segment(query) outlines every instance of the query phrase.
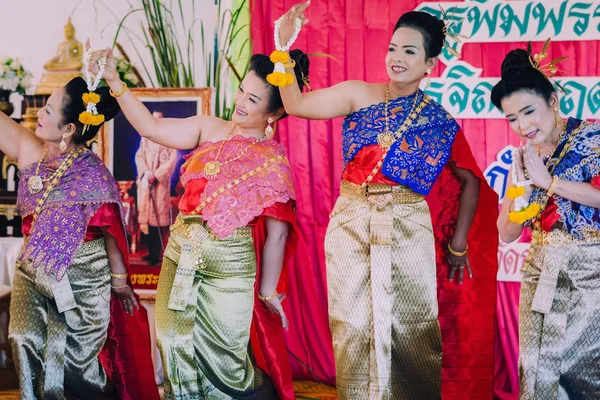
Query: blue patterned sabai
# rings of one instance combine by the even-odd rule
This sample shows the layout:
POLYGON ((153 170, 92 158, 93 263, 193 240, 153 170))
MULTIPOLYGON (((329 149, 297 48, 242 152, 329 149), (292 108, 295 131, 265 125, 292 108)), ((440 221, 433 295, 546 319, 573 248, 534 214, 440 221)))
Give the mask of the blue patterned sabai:
MULTIPOLYGON (((399 184, 406 185, 415 192, 424 195, 428 194, 432 186, 450 157, 453 142, 460 127, 452 117, 442 106, 431 100, 412 123, 409 129, 392 145, 383 165, 382 170, 383 175, 399 184)), ((377 145, 377 136, 385 131, 385 101, 359 110, 346 117, 343 124, 343 147, 344 165, 351 161, 363 147, 377 145)), ((422 101, 424 94, 420 89, 416 94, 389 101, 389 127, 392 132, 397 131, 407 118, 413 104, 419 105, 422 101)))

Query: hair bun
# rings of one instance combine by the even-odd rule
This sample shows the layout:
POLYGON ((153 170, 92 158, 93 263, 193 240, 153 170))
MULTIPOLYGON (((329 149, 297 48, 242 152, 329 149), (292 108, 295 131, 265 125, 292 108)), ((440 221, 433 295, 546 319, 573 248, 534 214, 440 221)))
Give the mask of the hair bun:
POLYGON ((296 79, 300 86, 301 90, 305 86, 309 73, 310 61, 307 55, 303 51, 298 49, 290 50, 290 57, 295 61, 296 65, 294 68, 296 79))
POLYGON ((509 52, 506 56, 502 63, 501 68, 501 79, 509 79, 516 76, 523 75, 534 72, 535 69, 531 63, 530 56, 526 50, 522 49, 514 49, 509 52))
POLYGON ((118 101, 114 97, 110 95, 110 88, 106 86, 96 88, 96 93, 100 94, 100 101, 97 105, 97 109, 99 113, 104 115, 107 122, 114 118, 120 111, 120 107, 118 101))

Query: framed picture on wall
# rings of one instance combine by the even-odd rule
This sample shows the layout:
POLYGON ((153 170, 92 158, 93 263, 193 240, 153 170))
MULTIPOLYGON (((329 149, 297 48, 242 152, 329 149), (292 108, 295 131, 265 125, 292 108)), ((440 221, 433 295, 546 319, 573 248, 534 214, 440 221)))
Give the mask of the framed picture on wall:
MULTIPOLYGON (((169 149, 142 138, 125 117, 123 113, 119 113, 114 119, 103 125, 99 133, 96 143, 91 146, 103 160, 114 176, 120 189, 130 243, 131 276, 135 289, 148 289, 152 291, 156 288, 162 255, 169 231, 169 227, 177 216, 177 206, 183 191, 180 182, 180 168, 184 161, 184 156, 191 151, 169 149)), ((156 118, 184 118, 211 113, 211 96, 212 92, 210 88, 137 88, 131 90, 156 118)))

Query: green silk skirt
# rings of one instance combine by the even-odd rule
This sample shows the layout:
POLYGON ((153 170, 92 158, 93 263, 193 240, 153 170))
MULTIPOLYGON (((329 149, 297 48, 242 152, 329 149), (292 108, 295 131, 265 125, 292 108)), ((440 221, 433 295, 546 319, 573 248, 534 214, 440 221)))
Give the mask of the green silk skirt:
POLYGON ((254 302, 254 288, 256 276, 256 259, 251 227, 240 228, 232 235, 223 239, 217 238, 203 222, 199 216, 180 216, 173 226, 163 262, 156 297, 156 333, 165 373, 165 399, 191 400, 198 399, 216 399, 277 398, 265 373, 254 365, 249 345, 254 302))
POLYGON ((105 342, 110 318, 110 269, 103 239, 96 239, 82 245, 63 279, 59 283, 45 273, 43 264, 37 267, 25 263, 16 271, 11 299, 9 335, 19 380, 22 399, 115 399, 116 393, 98 359, 99 354, 105 342))

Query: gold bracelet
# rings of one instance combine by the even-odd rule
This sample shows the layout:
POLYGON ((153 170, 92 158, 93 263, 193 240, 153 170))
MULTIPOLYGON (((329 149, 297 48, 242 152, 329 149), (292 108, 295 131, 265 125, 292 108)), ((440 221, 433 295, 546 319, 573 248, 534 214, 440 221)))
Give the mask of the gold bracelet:
POLYGON ((290 60, 289 62, 284 64, 284 67, 287 69, 295 69, 293 68, 297 65, 296 64, 295 60, 291 59, 290 60))
POLYGON ((465 256, 468 252, 468 244, 466 247, 464 251, 460 252, 455 251, 451 246, 450 241, 448 244, 448 249, 451 254, 455 256, 460 257, 465 256))
POLYGON ((547 192, 547 196, 550 197, 553 195, 559 180, 560 179, 556 176, 555 175, 552 179, 552 182, 547 192))
POLYGON ((122 274, 110 272, 110 274, 111 278, 118 279, 122 279, 127 278, 128 274, 129 273, 122 273, 122 274))
POLYGON ((113 286, 111 283, 111 289, 120 289, 124 288, 128 286, 127 283, 121 286, 113 286))
POLYGON ((258 292, 258 297, 260 300, 264 302, 269 301, 273 299, 278 295, 277 291, 275 291, 271 296, 267 297, 261 296, 260 292, 259 294, 258 292))
POLYGON ((109 92, 111 96, 117 98, 123 95, 128 88, 127 84, 124 82, 123 81, 123 86, 121 90, 117 93, 114 93, 111 88, 109 91, 109 92))

